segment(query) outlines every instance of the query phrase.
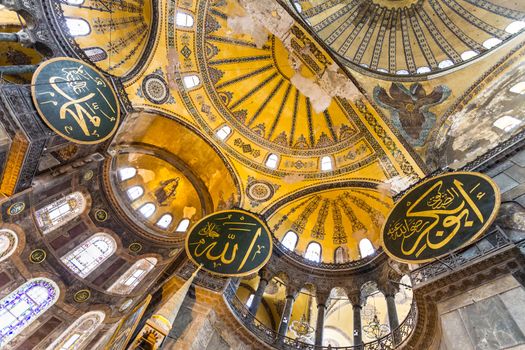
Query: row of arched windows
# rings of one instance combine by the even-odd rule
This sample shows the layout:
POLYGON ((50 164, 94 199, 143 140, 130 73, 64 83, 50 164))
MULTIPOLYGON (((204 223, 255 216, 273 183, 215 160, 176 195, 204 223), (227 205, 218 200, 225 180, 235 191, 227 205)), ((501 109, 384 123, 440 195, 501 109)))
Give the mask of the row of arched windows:
MULTIPOLYGON (((321 256, 322 249, 321 245, 317 242, 310 242, 307 246, 304 257, 309 260, 316 262, 321 262, 321 256)), ((288 231, 284 236, 281 242, 284 247, 291 251, 295 251, 298 241, 298 235, 292 231, 288 231)), ((362 258, 372 255, 376 252, 370 240, 363 238, 359 243, 359 249, 361 257, 362 258)), ((334 259, 335 263, 343 263, 347 260, 346 253, 343 247, 338 247, 334 252, 334 259)))
MULTIPOLYGON (((52 306, 58 299, 60 291, 56 283, 46 278, 36 278, 28 281, 6 296, 0 302, 0 347, 4 346, 34 322, 52 306)), ((101 311, 89 311, 73 323, 46 348, 50 350, 52 349, 69 350, 80 349, 95 333, 99 328, 105 317, 105 313, 101 311)))
MULTIPOLYGON (((131 202, 135 201, 144 195, 144 190, 142 186, 136 185, 126 189, 126 193, 131 202)), ((121 182, 131 179, 137 175, 137 169, 132 167, 126 167, 118 170, 117 173, 121 182)), ((155 203, 147 202, 137 209, 140 214, 145 218, 150 218, 156 211, 155 203)), ((166 213, 161 216, 156 222, 156 226, 162 229, 167 229, 171 224, 173 220, 173 215, 166 213)), ((175 231, 178 232, 186 232, 190 223, 190 219, 184 218, 179 223, 175 231)))
MULTIPOLYGON (((231 133, 232 129, 227 125, 222 125, 215 133, 216 137, 221 141, 225 141, 231 133)), ((329 156, 323 156, 320 161, 320 167, 321 171, 329 171, 333 170, 333 159, 329 156)), ((265 165, 270 169, 277 169, 279 162, 279 156, 275 154, 271 153, 266 159, 265 165)))

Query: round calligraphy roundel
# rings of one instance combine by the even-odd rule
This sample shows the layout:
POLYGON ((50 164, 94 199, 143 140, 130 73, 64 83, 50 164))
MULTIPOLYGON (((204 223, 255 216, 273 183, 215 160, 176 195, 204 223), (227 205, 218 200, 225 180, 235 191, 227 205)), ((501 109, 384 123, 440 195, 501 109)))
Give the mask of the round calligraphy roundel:
POLYGON ((399 200, 390 213, 382 229, 381 238, 383 248, 393 259, 409 263, 422 263, 445 255, 464 246, 478 238, 492 224, 500 205, 500 195, 498 186, 487 176, 479 173, 469 172, 456 172, 442 175, 429 179, 414 187, 399 200))
POLYGON ((243 276, 251 274, 263 267, 270 258, 273 246, 270 231, 262 220, 253 214, 242 210, 228 210, 214 213, 200 220, 191 230, 186 239, 186 253, 195 264, 202 265, 204 269, 214 274, 224 276, 243 276))
POLYGON ((96 144, 104 141, 113 135, 118 127, 120 115, 119 104, 115 92, 110 84, 101 73, 91 66, 80 60, 62 57, 49 60, 40 65, 33 76, 32 83, 32 95, 33 101, 41 118, 51 129, 61 136, 70 141, 81 144, 96 144))

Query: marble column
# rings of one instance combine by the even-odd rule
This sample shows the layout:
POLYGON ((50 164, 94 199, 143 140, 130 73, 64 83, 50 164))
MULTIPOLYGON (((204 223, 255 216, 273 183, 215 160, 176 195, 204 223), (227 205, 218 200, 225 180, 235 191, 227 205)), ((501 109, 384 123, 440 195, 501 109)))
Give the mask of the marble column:
POLYGON ((322 346, 323 340, 326 305, 329 294, 324 292, 323 294, 318 292, 316 296, 317 302, 317 318, 315 334, 315 346, 322 346))
POLYGON ((278 333, 281 338, 285 336, 288 330, 288 327, 290 319, 295 298, 295 296, 293 295, 287 295, 285 304, 282 316, 280 322, 278 330, 278 333))
POLYGON ((388 314, 389 324, 391 331, 395 330, 399 325, 399 323, 396 306, 395 301, 395 295, 390 294, 386 295, 385 295, 387 306, 387 310, 388 314))
POLYGON ((353 334, 354 346, 356 347, 362 345, 362 338, 361 311, 362 307, 360 291, 354 291, 347 294, 350 302, 351 302, 353 310, 353 326, 354 324, 353 334))
POLYGON ((263 295, 268 284, 268 280, 261 276, 259 282, 259 284, 256 291, 255 291, 252 303, 249 308, 250 313, 255 316, 260 305, 262 301, 263 295))

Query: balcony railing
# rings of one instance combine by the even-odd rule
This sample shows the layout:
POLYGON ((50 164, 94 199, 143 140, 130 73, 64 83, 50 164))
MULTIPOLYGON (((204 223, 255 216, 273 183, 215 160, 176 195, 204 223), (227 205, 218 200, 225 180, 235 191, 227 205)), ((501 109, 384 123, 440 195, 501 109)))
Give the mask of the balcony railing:
POLYGON ((394 349, 404 342, 409 337, 416 326, 417 316, 417 309, 414 301, 410 310, 404 321, 391 333, 372 342, 366 343, 362 345, 341 347, 323 346, 317 346, 284 336, 280 336, 277 332, 269 328, 261 322, 251 313, 243 302, 236 296, 236 283, 232 280, 227 287, 224 294, 224 298, 231 311, 235 316, 253 335, 257 337, 263 342, 274 348, 282 350, 293 350, 297 349, 304 350, 389 350, 394 349))
POLYGON ((455 271, 469 263, 481 258, 504 247, 514 244, 512 241, 498 225, 493 225, 489 232, 469 246, 458 251, 451 253, 445 257, 424 265, 412 271, 411 276, 413 286, 423 283, 436 278, 444 274, 455 271))

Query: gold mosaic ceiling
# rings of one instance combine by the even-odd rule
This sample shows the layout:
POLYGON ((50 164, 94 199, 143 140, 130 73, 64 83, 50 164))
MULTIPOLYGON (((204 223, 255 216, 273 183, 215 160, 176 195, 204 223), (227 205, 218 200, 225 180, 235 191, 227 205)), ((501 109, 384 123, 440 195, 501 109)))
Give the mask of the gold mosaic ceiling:
POLYGON ((454 67, 473 60, 501 45, 523 30, 525 15, 525 1, 442 0, 291 0, 292 8, 349 68, 377 73, 383 75, 392 74, 419 77, 454 67))

